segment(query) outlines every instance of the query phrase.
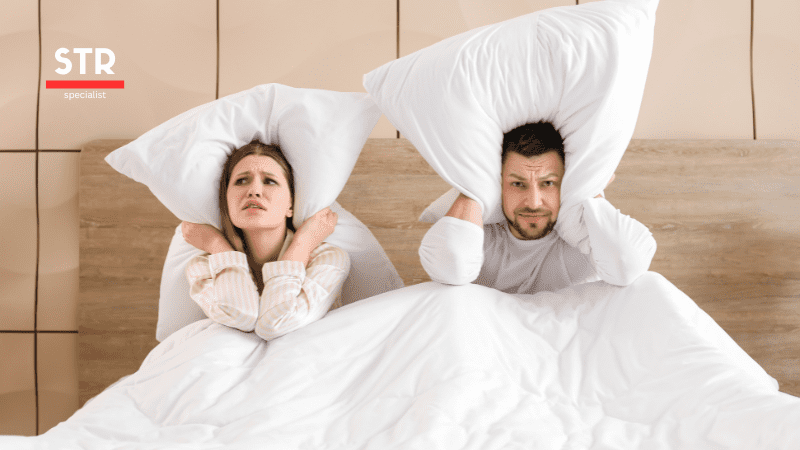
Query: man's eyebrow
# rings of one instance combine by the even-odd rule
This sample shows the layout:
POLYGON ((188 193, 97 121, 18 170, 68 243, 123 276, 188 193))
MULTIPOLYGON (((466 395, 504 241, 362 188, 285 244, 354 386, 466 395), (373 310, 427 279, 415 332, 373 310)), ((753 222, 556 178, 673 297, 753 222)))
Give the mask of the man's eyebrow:
MULTIPOLYGON (((537 178, 539 180, 541 180, 551 178, 559 178, 560 174, 553 172, 548 174, 547 174, 537 178)), ((524 181, 526 181, 528 178, 515 173, 509 173, 508 176, 514 178, 524 181)))

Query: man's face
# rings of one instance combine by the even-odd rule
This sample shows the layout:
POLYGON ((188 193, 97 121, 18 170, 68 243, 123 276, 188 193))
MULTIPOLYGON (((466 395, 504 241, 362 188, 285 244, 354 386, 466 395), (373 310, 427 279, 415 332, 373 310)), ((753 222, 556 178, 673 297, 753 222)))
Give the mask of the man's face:
POLYGON ((502 168, 502 200, 503 212, 509 224, 512 234, 519 239, 532 240, 544 237, 552 230, 556 222, 560 206, 560 188, 565 169, 562 160, 555 150, 528 158, 514 152, 508 153, 502 168))

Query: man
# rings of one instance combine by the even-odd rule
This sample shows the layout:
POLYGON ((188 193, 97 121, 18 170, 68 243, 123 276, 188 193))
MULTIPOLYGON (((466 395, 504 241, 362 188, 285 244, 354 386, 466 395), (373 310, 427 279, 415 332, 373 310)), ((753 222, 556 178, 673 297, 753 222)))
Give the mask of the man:
POLYGON ((656 243, 646 226, 622 214, 600 195, 583 202, 583 218, 588 232, 589 254, 584 254, 577 248, 570 246, 553 231, 560 209, 560 188, 565 169, 563 139, 551 123, 539 123, 522 125, 504 135, 502 157, 502 207, 507 223, 483 225, 481 209, 477 202, 461 194, 446 215, 430 228, 424 237, 419 250, 422 265, 433 281, 455 285, 473 282, 509 293, 535 293, 541 291, 553 291, 572 285, 601 279, 614 285, 627 285, 647 271, 656 249, 656 243))

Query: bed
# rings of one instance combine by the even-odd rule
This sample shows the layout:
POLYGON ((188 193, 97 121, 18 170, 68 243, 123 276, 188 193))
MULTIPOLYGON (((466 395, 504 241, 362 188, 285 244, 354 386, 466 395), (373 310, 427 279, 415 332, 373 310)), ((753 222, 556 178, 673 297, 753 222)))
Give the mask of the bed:
POLYGON ((369 139, 338 202, 370 227, 392 261, 407 287, 336 309, 319 322, 267 344, 256 337, 203 320, 180 330, 160 344, 154 339, 160 271, 177 220, 144 187, 113 171, 102 158, 128 141, 104 140, 88 143, 81 153, 81 286, 79 343, 82 408, 72 417, 38 438, 2 438, 28 448, 56 444, 58 448, 559 448, 798 448, 800 438, 800 309, 795 301, 800 290, 797 188, 800 184, 798 141, 710 141, 632 140, 606 196, 617 207, 649 226, 659 245, 650 272, 626 289, 595 283, 533 296, 512 296, 479 286, 449 287, 430 282, 418 262, 417 247, 429 225, 415 221, 424 208, 448 188, 405 139, 369 139))

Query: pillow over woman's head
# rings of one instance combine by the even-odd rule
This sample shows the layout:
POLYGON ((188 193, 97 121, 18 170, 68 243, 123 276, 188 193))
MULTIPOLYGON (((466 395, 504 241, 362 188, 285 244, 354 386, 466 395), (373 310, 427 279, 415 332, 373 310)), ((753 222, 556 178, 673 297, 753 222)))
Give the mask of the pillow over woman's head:
MULTIPOLYGON (((365 142, 380 116, 381 112, 367 94, 293 88, 277 84, 266 84, 196 107, 165 122, 108 155, 105 159, 115 170, 147 186, 162 203, 181 220, 221 227, 218 191, 223 164, 232 151, 254 140, 278 145, 291 166, 295 178, 293 220, 296 228, 316 212, 333 204, 347 181, 365 142)), ((402 281, 380 245, 364 224, 339 206, 334 205, 340 218, 335 231, 325 240, 350 252, 351 271, 343 287, 342 298, 347 303, 401 287, 402 281)), ((191 258, 202 252, 186 243, 178 230, 172 241, 162 274, 157 339, 162 340, 181 327, 205 317, 201 309, 191 300, 185 269, 191 258)))
POLYGON ((293 169, 295 181, 295 193, 293 221, 296 228, 307 218, 335 201, 348 179, 362 148, 381 113, 368 94, 295 88, 278 84, 264 84, 196 107, 169 120, 108 155, 105 159, 114 169, 147 186, 162 203, 181 220, 212 225, 221 229, 218 189, 223 165, 232 151, 254 140, 279 146, 293 169))
MULTIPOLYGON (((655 12, 659 0, 608 0, 579 5, 551 8, 466 32, 381 66, 364 76, 364 86, 392 123, 418 150, 444 180, 482 205, 484 223, 504 222, 501 203, 501 150, 503 134, 523 124, 541 121, 551 122, 565 139, 566 169, 561 192, 562 205, 556 228, 563 239, 575 246, 582 237, 580 227, 583 200, 601 193, 617 166, 632 136, 640 106, 652 49, 655 12)), ((427 220, 444 213, 440 211, 423 215, 427 220)))

